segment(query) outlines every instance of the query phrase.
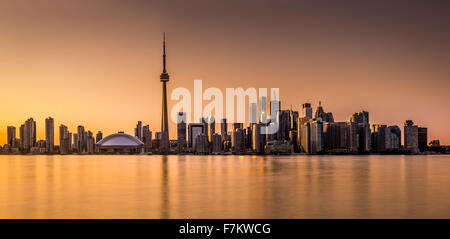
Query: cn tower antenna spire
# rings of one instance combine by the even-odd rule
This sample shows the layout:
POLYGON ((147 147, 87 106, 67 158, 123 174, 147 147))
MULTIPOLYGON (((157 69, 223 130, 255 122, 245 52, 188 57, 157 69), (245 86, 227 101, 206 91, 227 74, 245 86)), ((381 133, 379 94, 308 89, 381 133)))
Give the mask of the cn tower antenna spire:
POLYGON ((165 31, 163 34, 163 73, 166 73, 166 58, 165 43, 165 31))

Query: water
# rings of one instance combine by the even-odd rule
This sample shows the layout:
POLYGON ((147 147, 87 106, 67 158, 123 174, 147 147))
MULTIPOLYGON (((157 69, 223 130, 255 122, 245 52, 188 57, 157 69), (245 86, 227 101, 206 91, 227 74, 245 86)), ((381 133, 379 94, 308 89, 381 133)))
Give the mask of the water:
POLYGON ((12 156, 2 155, 0 159, 0 218, 450 218, 450 155, 408 156, 268 156, 138 156, 134 155, 48 156, 12 156))

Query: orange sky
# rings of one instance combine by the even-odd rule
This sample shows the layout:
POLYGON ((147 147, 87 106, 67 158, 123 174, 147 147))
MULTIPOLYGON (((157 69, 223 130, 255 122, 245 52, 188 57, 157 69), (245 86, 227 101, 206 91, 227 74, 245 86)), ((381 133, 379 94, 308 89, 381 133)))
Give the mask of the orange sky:
MULTIPOLYGON (((171 78, 168 85, 169 93, 178 86, 193 89, 193 79, 202 79, 205 87, 219 87, 225 92, 225 87, 278 87, 283 108, 299 110, 303 102, 312 102, 315 110, 320 99, 326 111, 332 111, 337 121, 347 121, 351 112, 369 110, 371 123, 402 125, 405 119, 412 119, 417 124, 429 128, 429 139, 440 139, 442 143, 450 144, 450 93, 450 46, 449 15, 441 5, 424 6, 408 1, 408 5, 391 5, 386 9, 382 2, 373 6, 360 4, 322 5, 284 0, 276 2, 266 0, 241 2, 232 0, 221 4, 198 0, 186 5, 181 1, 164 1, 166 4, 150 1, 65 1, 42 0, 38 1, 1 1, 0 9, 0 144, 6 143, 6 127, 11 124, 18 128, 29 116, 37 120, 38 139, 44 138, 44 119, 49 116, 55 117, 55 133, 60 124, 66 124, 72 132, 81 124, 94 133, 101 129, 107 135, 121 130, 132 134, 137 120, 150 125, 154 132, 160 130, 161 84, 158 77, 161 71, 161 34, 166 30, 167 38, 168 68, 171 78)), ((170 124, 171 138, 175 137, 175 124, 170 124)), ((169 101, 169 107, 175 103, 169 101)))

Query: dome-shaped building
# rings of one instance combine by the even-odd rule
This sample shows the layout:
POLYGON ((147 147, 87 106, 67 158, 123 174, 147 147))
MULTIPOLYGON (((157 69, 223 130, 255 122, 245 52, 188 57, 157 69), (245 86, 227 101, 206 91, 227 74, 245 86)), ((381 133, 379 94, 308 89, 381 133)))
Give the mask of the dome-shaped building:
POLYGON ((142 152, 144 147, 144 143, 137 138, 128 134, 122 132, 117 133, 109 135, 97 142, 96 144, 100 152, 119 153, 138 153, 142 152))

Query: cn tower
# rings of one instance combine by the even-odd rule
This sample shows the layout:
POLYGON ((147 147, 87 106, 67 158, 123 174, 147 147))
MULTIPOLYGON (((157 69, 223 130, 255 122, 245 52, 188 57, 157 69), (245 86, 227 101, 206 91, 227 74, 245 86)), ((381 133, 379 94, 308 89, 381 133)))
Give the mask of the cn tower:
POLYGON ((163 84, 162 89, 162 110, 161 131, 160 152, 162 154, 168 154, 169 150, 169 137, 168 122, 167 101, 167 91, 166 84, 169 80, 169 75, 166 70, 166 62, 165 41, 165 32, 163 35, 163 71, 160 76, 160 80, 163 84))

